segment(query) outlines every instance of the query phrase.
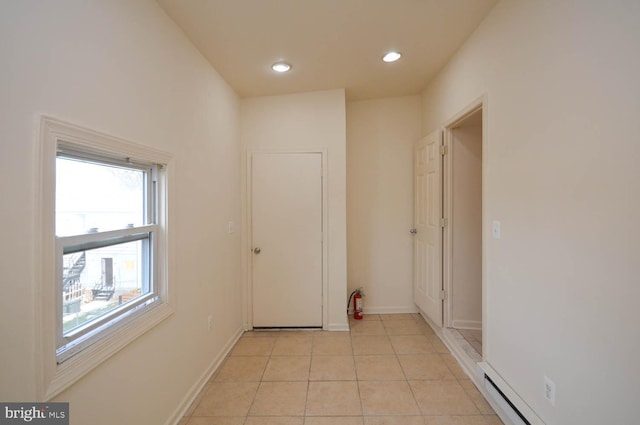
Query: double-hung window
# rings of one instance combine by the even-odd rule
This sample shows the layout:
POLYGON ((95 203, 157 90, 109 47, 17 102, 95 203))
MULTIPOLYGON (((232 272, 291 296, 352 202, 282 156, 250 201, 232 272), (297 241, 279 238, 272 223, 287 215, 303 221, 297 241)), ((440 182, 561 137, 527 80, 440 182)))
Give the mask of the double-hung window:
POLYGON ((57 355, 60 362, 87 344, 113 324, 158 301, 158 292, 156 276, 158 222, 157 186, 158 164, 138 163, 128 159, 88 153, 74 146, 59 144, 56 159, 56 186, 55 213, 58 308, 57 355))
POLYGON ((52 205, 54 247, 50 253, 56 278, 49 280, 56 290, 50 291, 45 287, 43 293, 53 295, 46 300, 44 321, 54 317, 55 326, 43 327, 54 331, 48 340, 55 341, 55 369, 49 381, 59 380, 49 392, 53 395, 168 315, 167 253, 166 240, 166 154, 49 119, 44 119, 45 135, 45 160, 54 163, 50 170, 53 186, 52 205), (81 370, 73 370, 74 363, 79 364, 81 370))

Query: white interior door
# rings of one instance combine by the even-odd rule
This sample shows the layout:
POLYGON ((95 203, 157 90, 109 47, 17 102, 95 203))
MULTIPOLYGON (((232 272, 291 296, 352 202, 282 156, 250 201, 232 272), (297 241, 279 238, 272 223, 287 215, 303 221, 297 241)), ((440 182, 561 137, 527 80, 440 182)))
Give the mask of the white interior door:
POLYGON ((441 131, 436 131, 417 142, 414 148, 414 217, 416 233, 414 239, 414 301, 427 316, 438 326, 442 326, 442 229, 441 225, 442 211, 442 178, 441 131))
POLYGON ((322 153, 253 153, 251 167, 252 279, 253 327, 322 327, 322 153))

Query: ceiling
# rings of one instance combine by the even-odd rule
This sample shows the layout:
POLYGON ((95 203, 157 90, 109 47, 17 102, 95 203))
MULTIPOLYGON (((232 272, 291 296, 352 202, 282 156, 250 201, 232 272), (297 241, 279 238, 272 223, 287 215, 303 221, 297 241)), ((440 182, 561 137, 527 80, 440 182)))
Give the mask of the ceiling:
POLYGON ((418 94, 462 44, 494 6, 497 0, 156 0, 212 65, 242 98, 341 88, 346 88, 347 99, 354 100, 418 94), (398 50, 404 55, 396 63, 385 63, 380 59, 387 50, 398 50), (280 59, 292 64, 291 71, 279 75, 269 66, 280 59))

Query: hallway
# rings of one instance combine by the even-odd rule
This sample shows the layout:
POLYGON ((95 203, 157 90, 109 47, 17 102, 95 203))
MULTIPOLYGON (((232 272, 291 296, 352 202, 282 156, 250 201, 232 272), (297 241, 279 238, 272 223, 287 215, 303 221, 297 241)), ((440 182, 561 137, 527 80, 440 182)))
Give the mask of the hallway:
POLYGON ((416 314, 366 315, 363 321, 350 320, 351 332, 293 331, 246 332, 195 401, 180 425, 396 425, 497 425, 502 423, 445 347, 422 318, 416 314))

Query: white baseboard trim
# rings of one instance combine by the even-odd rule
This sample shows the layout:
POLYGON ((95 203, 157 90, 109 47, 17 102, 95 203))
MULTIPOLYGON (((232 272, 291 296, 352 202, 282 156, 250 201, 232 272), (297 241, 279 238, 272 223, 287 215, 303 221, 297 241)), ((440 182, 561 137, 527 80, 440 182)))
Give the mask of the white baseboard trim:
POLYGON ((189 390, 170 418, 165 423, 165 425, 178 425, 193 402, 209 380, 220 366, 238 340, 244 332, 243 327, 240 327, 226 343, 220 353, 216 356, 193 386, 189 390))
MULTIPOLYGON (((363 314, 395 314, 414 313, 418 313, 418 309, 414 306, 390 306, 388 307, 365 307, 363 310, 363 314)), ((351 307, 348 313, 353 314, 353 310, 351 307)))
POLYGON ((449 332, 434 324, 421 309, 419 313, 449 350, 466 374, 474 384, 505 425, 516 425, 509 417, 502 407, 498 405, 488 393, 484 385, 484 373, 477 362, 472 359, 467 352, 463 349, 462 345, 457 342, 452 332, 449 332))
POLYGON ((480 321, 466 320, 453 320, 452 323, 452 327, 458 329, 481 330, 482 330, 482 322, 480 321))
POLYGON ((331 331, 349 331, 350 329, 348 323, 335 323, 333 324, 328 324, 324 330, 331 331))

